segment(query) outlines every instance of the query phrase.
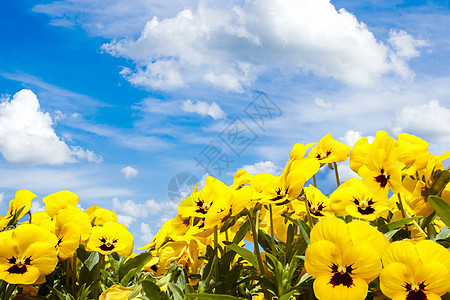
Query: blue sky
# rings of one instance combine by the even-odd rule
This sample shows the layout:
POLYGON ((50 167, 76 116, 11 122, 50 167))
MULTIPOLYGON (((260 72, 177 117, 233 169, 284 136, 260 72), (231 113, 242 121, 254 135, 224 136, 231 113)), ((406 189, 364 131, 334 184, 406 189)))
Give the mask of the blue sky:
MULTIPOLYGON (((377 130, 387 130, 393 137, 402 132, 415 134, 427 140, 433 153, 438 154, 450 149, 450 10, 449 1, 357 1, 293 0, 271 1, 199 1, 111 0, 33 1, 20 0, 0 2, 0 95, 0 198, 4 209, 16 189, 29 189, 38 195, 33 209, 41 209, 43 196, 66 188, 80 195, 80 206, 98 205, 114 210, 136 236, 136 245, 140 246, 150 239, 164 220, 173 216, 177 204, 168 197, 168 184, 176 174, 188 173, 199 179, 204 178, 205 170, 197 161, 206 162, 206 153, 213 157, 209 171, 228 184, 236 170, 245 168, 250 172, 280 173, 294 143, 316 142, 328 132, 350 145, 360 136, 373 136, 377 130), (250 114, 266 103, 272 113, 252 119, 250 114), (237 131, 245 135, 233 135, 237 131)), ((325 191, 333 186, 333 175, 323 169, 320 175, 325 191)), ((344 162, 340 167, 342 177, 352 176, 344 162)))

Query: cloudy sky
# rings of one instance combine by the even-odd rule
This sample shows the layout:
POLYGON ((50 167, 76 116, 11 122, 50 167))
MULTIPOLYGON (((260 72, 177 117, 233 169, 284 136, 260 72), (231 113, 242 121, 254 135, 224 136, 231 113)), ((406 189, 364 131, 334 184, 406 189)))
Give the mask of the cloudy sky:
MULTIPOLYGON (((18 0, 0 2, 0 200, 3 210, 17 189, 29 189, 38 195, 33 210, 42 209, 41 197, 66 188, 80 195, 80 207, 98 205, 114 210, 136 236, 136 245, 141 246, 149 241, 163 221, 173 216, 176 209, 176 199, 186 193, 186 188, 176 189, 183 183, 203 179, 207 171, 228 184, 236 170, 244 168, 251 172, 281 173, 293 144, 315 142, 329 132, 351 146, 360 136, 373 136, 377 130, 386 130, 393 136, 405 132, 417 135, 428 141, 433 155, 450 150, 450 1, 298 0, 199 1, 113 0, 90 1, 84 0, 18 0)), ((324 190, 332 183, 332 174, 322 169, 320 176, 324 190)), ((340 168, 343 176, 351 176, 344 164, 340 168)))

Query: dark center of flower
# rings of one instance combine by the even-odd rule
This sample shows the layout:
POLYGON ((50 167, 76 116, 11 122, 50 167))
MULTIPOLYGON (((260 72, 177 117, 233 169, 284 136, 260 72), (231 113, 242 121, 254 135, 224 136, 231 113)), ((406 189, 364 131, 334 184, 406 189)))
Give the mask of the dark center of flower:
POLYGON ((320 216, 324 216, 321 211, 325 208, 325 205, 324 207, 323 202, 318 204, 319 205, 312 204, 311 202, 307 201, 309 209, 311 213, 312 214, 318 217, 320 216))
POLYGON ((322 160, 328 157, 330 156, 328 155, 330 155, 332 151, 331 150, 327 150, 325 154, 321 153, 323 154, 318 153, 316 156, 316 157, 318 160, 322 160))
POLYGON ((99 240, 103 243, 102 244, 99 248, 104 251, 110 251, 114 249, 115 247, 115 245, 114 244, 119 240, 115 239, 107 239, 104 237, 103 237, 99 240))
POLYGON ((11 274, 23 274, 27 272, 27 265, 30 265, 31 263, 31 257, 28 257, 24 259, 20 259, 18 260, 14 257, 11 258, 7 260, 10 264, 14 264, 6 271, 9 272, 11 274))
POLYGON ((380 185, 383 189, 387 184, 390 177, 391 176, 387 174, 384 169, 381 169, 380 172, 381 174, 375 177, 375 181, 380 184, 380 185))
POLYGON ((341 284, 348 288, 354 285, 353 280, 351 276, 352 271, 354 270, 352 266, 352 265, 347 266, 344 268, 345 267, 340 267, 337 265, 333 263, 330 268, 333 274, 333 275, 329 283, 333 285, 333 287, 341 285, 341 284))
POLYGON ((275 201, 283 199, 288 194, 289 188, 288 186, 286 189, 283 189, 279 188, 276 193, 278 195, 270 200, 275 201))
POLYGON ((406 300, 427 300, 427 297, 425 293, 423 292, 426 286, 423 282, 418 285, 414 285, 413 287, 410 283, 405 283, 404 287, 408 293, 406 297, 406 300))
POLYGON ((363 215, 369 215, 375 212, 375 209, 371 206, 374 204, 373 199, 369 199, 368 201, 364 200, 360 200, 354 197, 354 201, 353 201, 358 207, 358 212, 362 214, 363 215))
POLYGON ((197 203, 196 201, 196 206, 198 207, 196 211, 195 212, 203 214, 206 214, 211 206, 212 205, 212 201, 211 203, 208 203, 199 198, 198 199, 197 203))

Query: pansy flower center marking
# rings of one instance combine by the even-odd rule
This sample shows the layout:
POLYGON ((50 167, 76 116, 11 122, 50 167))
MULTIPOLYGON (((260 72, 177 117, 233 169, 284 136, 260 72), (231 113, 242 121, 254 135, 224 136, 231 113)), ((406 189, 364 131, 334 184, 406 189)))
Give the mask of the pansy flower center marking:
POLYGON ((424 292, 426 286, 424 282, 423 282, 418 285, 414 284, 413 286, 409 283, 405 283, 404 287, 408 293, 406 297, 406 300, 427 300, 427 297, 425 293, 424 292))
POLYGON ((199 197, 195 203, 198 208, 195 212, 203 214, 206 214, 211 206, 212 205, 212 201, 211 203, 206 202, 200 198, 199 197))
POLYGON ((114 245, 117 241, 117 239, 107 239, 104 237, 103 237, 99 240, 103 243, 102 244, 100 247, 101 250, 106 251, 110 251, 114 249, 115 247, 115 245, 114 245))
POLYGON ((316 156, 316 157, 318 160, 322 160, 328 157, 329 157, 330 153, 331 155, 331 150, 327 150, 325 154, 321 153, 323 154, 318 153, 316 156))
POLYGON ((363 215, 367 215, 371 214, 375 212, 375 209, 371 206, 374 204, 373 199, 365 200, 360 200, 354 197, 354 201, 353 201, 358 207, 358 212, 362 214, 363 215))
POLYGON ((18 260, 14 257, 11 258, 7 261, 11 264, 13 264, 7 271, 12 274, 23 274, 27 272, 27 268, 26 266, 31 264, 31 258, 29 257, 22 259, 22 258, 18 260))
POLYGON ((337 264, 332 263, 330 267, 333 274, 333 275, 329 283, 333 285, 333 287, 341 285, 341 284, 348 288, 354 285, 353 280, 351 276, 353 269, 352 265, 346 266, 345 267, 336 265, 337 264))
POLYGON ((279 188, 276 193, 278 195, 271 200, 274 201, 275 201, 283 199, 288 194, 289 188, 288 186, 286 189, 283 189, 279 188))
POLYGON ((312 214, 316 216, 324 216, 321 211, 325 208, 325 205, 324 207, 323 202, 318 204, 319 205, 313 204, 310 203, 312 202, 307 201, 309 209, 311 213, 312 214))
POLYGON ((389 178, 390 180, 390 175, 382 168, 380 171, 381 174, 379 175, 374 178, 377 183, 379 183, 382 188, 383 188, 387 185, 389 178))

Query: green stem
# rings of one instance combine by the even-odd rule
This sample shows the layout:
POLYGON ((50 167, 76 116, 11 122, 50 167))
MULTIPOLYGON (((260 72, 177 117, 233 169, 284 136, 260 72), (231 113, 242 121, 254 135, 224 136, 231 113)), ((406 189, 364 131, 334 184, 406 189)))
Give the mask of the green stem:
POLYGON ((276 255, 275 254, 277 251, 275 241, 274 232, 274 228, 273 215, 272 204, 269 204, 269 210, 270 220, 271 236, 272 250, 272 254, 276 255))
POLYGON ((315 175, 315 173, 312 178, 313 178, 313 183, 314 187, 318 188, 317 187, 317 183, 315 175))
POLYGON ((66 289, 68 289, 70 285, 70 273, 71 269, 70 264, 70 259, 66 259, 65 263, 66 269, 66 274, 65 279, 66 289))
POLYGON ((337 185, 338 187, 340 186, 340 182, 339 177, 338 170, 336 162, 333 162, 334 169, 336 178, 337 185))
POLYGON ((76 295, 77 293, 77 260, 76 251, 73 255, 72 260, 72 294, 76 299, 77 295, 76 295))
POLYGON ((32 216, 31 212, 28 212, 29 218, 29 222, 31 225, 32 221, 32 216))
MULTIPOLYGON (((401 198, 400 193, 397 193, 398 198, 399 202, 399 207, 401 211, 402 217, 402 218, 406 218, 407 216, 406 212, 404 208, 403 203, 401 198)), ((405 229, 408 230, 408 226, 409 225, 405 224, 405 229)))
POLYGON ((217 224, 214 228, 214 248, 215 254, 214 263, 214 267, 215 281, 218 282, 219 280, 219 259, 218 257, 219 253, 218 232, 218 228, 217 224))
POLYGON ((104 255, 99 253, 99 260, 96 267, 96 281, 95 279, 96 284, 94 285, 93 294, 94 299, 99 299, 100 292, 101 288, 101 271, 104 260, 104 255))
MULTIPOLYGON (((248 217, 252 233, 254 248, 254 254, 256 255, 258 263, 257 270, 259 275, 262 276, 264 275, 264 267, 259 248, 258 241, 258 236, 257 227, 255 223, 256 220, 257 223, 258 219, 254 219, 252 215, 252 211, 248 210, 248 217)), ((261 282, 261 286, 266 299, 272 299, 266 289, 263 282, 261 282)))
POLYGON ((311 215, 310 212, 307 198, 305 197, 304 196, 305 207, 307 215, 308 222, 311 228, 313 228, 314 227, 314 223, 311 215))

